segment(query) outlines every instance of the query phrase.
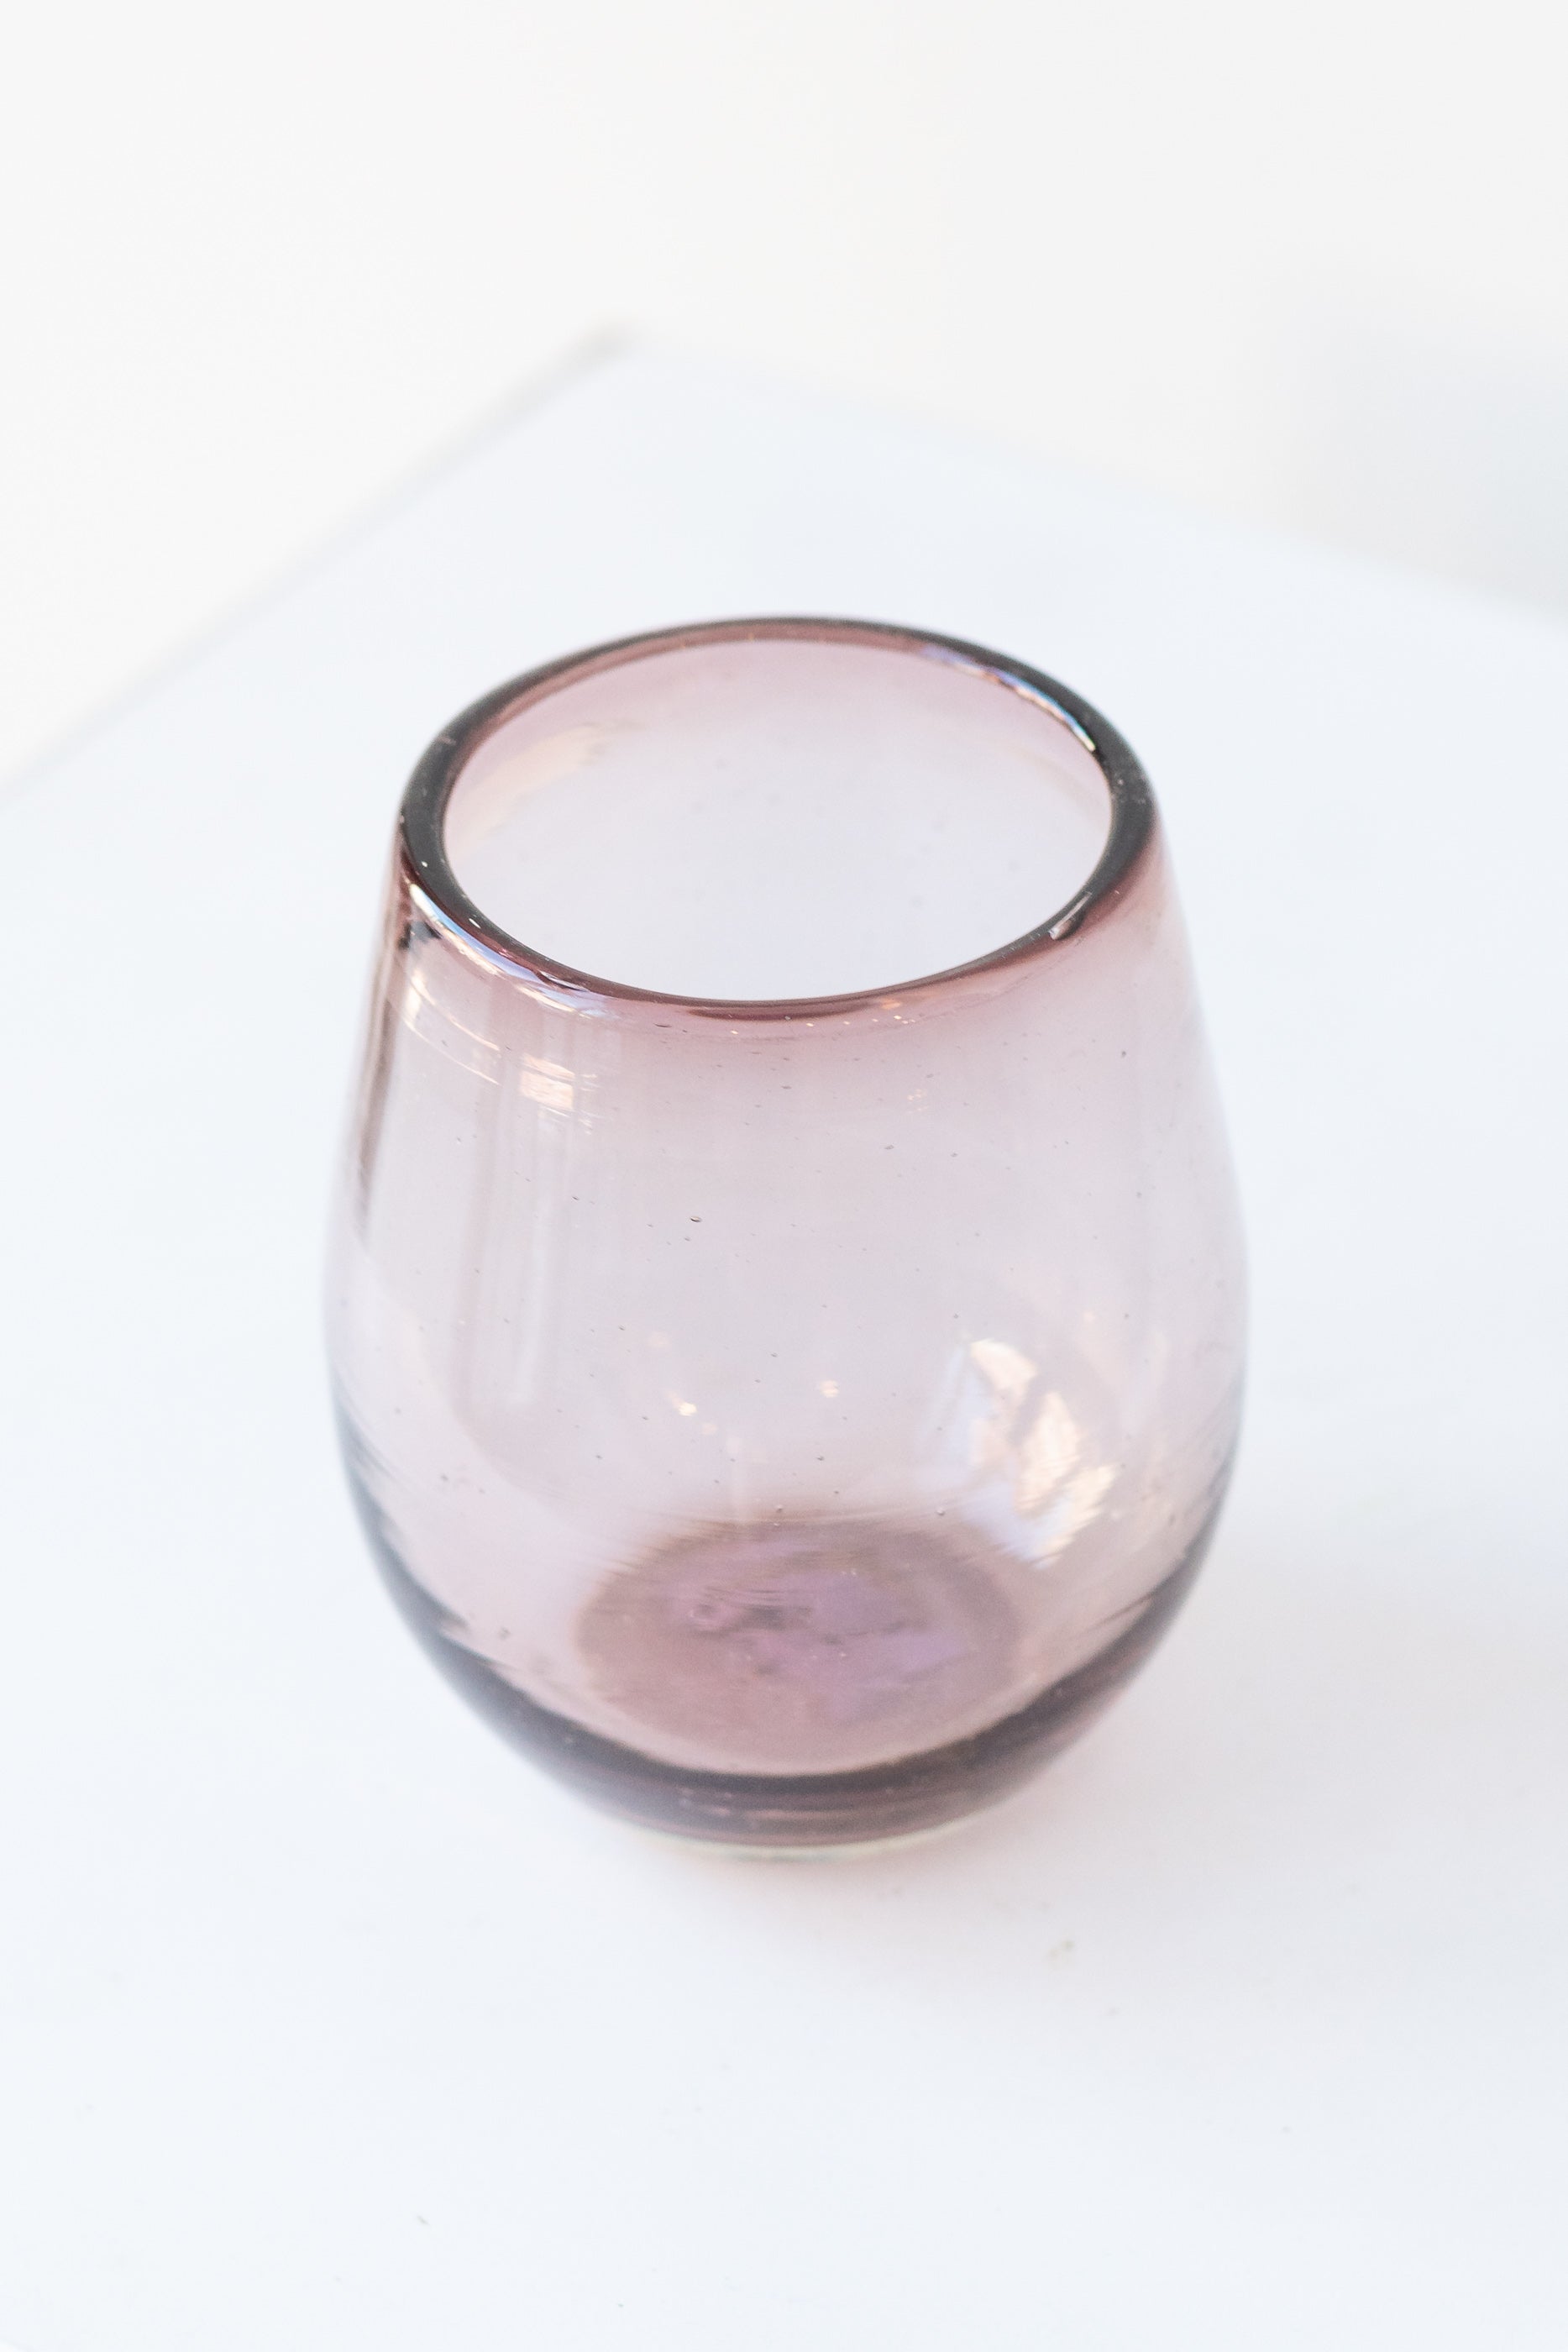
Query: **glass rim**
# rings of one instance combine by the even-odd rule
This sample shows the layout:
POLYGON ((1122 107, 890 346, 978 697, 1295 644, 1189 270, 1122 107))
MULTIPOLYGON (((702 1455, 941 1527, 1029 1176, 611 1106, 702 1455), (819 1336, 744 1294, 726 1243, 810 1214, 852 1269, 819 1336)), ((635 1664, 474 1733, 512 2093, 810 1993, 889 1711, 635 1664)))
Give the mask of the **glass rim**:
POLYGON ((1131 746, 1091 703, 1047 674, 972 642, 903 625, 815 616, 766 616, 678 625, 604 642, 538 666, 476 699, 434 738, 415 768, 402 799, 397 845, 405 881, 428 918, 499 970, 567 1004, 642 1005, 725 1021, 810 1019, 896 1005, 946 992, 1058 950, 1113 908, 1148 856, 1157 824, 1152 787, 1131 746), (465 892, 446 855, 444 825, 451 795, 468 761, 491 736, 527 706, 601 670, 664 653, 724 643, 791 640, 872 646, 945 661, 983 675, 1038 705, 1065 726, 1096 762, 1110 798, 1110 822, 1099 859, 1065 904, 1030 929, 964 963, 872 988, 822 996, 727 999, 656 991, 584 971, 532 949, 501 927, 465 892))

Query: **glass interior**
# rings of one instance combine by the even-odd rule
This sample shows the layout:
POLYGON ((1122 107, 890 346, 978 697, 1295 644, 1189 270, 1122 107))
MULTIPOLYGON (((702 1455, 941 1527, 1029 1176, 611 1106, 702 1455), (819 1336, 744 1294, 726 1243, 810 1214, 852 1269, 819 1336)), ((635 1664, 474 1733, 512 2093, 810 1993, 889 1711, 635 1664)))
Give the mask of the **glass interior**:
POLYGON ((1097 761, 1071 726, 1026 687, 932 646, 876 645, 823 637, 764 638, 669 646, 632 656, 543 691, 484 740, 457 778, 444 818, 446 856, 462 888, 490 921, 534 952, 608 982, 677 995, 737 1000, 826 996, 888 988, 977 960, 1049 922, 1092 873, 1110 833, 1111 797, 1097 761))

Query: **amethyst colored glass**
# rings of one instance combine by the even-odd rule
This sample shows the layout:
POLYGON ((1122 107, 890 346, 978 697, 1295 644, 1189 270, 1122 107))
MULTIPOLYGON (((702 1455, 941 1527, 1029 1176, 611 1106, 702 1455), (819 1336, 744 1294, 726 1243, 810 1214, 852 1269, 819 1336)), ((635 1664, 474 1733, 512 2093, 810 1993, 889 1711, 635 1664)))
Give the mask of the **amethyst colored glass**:
POLYGON ((1224 1495, 1240 1408, 1243 1282, 1237 1209, 1178 913, 1149 787, 1127 745, 1075 694, 996 654, 908 630, 821 620, 765 620, 668 631, 561 660, 488 696, 435 740, 404 797, 331 1255, 329 1339, 346 1458, 372 1549, 410 1624, 456 1685, 526 1753, 593 1800, 648 1825, 737 1846, 809 1849, 928 1829, 1001 1796, 1088 1722, 1149 1654, 1195 1575, 1224 1495))

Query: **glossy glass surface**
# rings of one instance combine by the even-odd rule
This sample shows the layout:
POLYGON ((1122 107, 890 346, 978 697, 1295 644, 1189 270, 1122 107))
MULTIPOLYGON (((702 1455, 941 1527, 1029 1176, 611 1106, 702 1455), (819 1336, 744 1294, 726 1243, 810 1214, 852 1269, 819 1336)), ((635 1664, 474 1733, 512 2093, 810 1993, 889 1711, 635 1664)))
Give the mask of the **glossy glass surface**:
POLYGON ((399 1603, 447 1674, 523 1749, 594 1798, 649 1824, 732 1843, 810 1847, 929 1828, 1001 1794, 1085 1723, 1148 1652, 1195 1573, 1225 1490, 1239 1412, 1243 1284, 1236 1209, 1178 914, 1147 782, 1115 731, 1067 690, 994 655, 910 632, 814 621, 717 625, 597 650, 501 689, 437 740, 405 797, 331 1254, 330 1339, 346 1457, 371 1544, 399 1603))

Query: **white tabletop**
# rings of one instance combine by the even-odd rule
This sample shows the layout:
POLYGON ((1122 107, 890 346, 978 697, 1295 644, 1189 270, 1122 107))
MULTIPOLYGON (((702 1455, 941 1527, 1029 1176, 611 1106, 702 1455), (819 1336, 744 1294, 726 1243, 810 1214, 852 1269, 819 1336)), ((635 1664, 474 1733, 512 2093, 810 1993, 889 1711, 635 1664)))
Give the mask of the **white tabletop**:
POLYGON ((1308 548, 1243 536, 991 453, 710 371, 636 357, 582 375, 442 475, 26 786, 5 805, 5 1560, 0 1694, 0 2333, 20 2352, 776 2352, 1527 2347, 1563 2342, 1568 1581, 1564 1581, 1563 950, 1568 634, 1546 622, 1308 548), (580 1808, 499 1745, 433 1675, 378 1589, 343 1494, 327 1418, 316 1304, 323 1204, 393 803, 423 740, 469 697, 547 655, 628 629, 748 609, 863 613, 988 640, 1084 690, 1139 747, 1168 813, 1242 1172, 1255 1270, 1255 1377, 1239 1481, 1211 1564, 1169 1642, 1110 1717, 1020 1799, 945 1842, 840 1864, 743 1864, 643 1839, 580 1808))

